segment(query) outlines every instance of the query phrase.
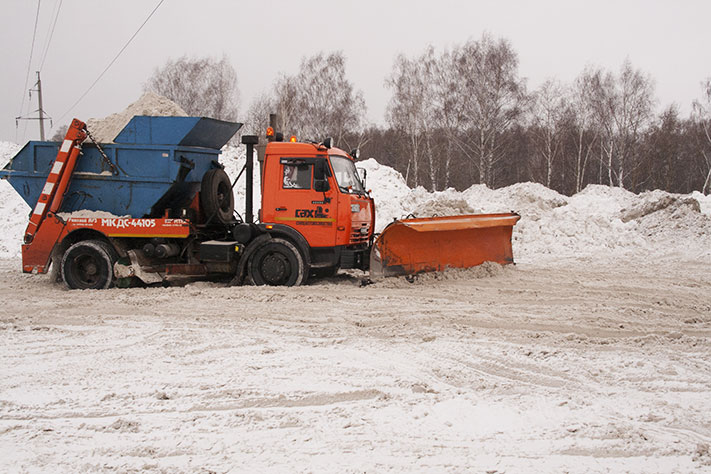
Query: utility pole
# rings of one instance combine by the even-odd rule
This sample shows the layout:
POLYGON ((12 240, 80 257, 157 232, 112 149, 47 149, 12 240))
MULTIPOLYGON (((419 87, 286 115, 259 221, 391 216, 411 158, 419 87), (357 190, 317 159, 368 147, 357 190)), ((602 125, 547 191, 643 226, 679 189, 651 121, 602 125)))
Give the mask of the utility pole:
POLYGON ((52 123, 50 117, 46 117, 46 114, 43 108, 42 89, 41 80, 39 71, 37 71, 37 78, 36 89, 30 89, 30 93, 34 91, 38 92, 38 111, 39 117, 20 116, 16 117, 16 123, 20 120, 39 120, 40 133, 40 137, 41 141, 45 141, 44 120, 50 120, 50 124, 52 123))
POLYGON ((41 84, 40 73, 41 72, 37 71, 37 80, 38 104, 39 108, 38 109, 39 117, 40 135, 41 141, 45 141, 44 122, 44 114, 42 98, 42 89, 41 84))

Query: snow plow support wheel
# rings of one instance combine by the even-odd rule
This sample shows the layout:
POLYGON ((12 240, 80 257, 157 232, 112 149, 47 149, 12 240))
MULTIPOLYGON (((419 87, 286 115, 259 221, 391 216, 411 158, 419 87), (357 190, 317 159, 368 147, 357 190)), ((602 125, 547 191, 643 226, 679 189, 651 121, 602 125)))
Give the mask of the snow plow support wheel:
POLYGON ((254 285, 289 286, 297 286, 305 283, 307 275, 303 258, 297 248, 289 241, 279 238, 274 238, 261 245, 251 257, 248 266, 248 274, 254 285))
POLYGON ((113 267, 117 258, 114 249, 106 242, 98 240, 85 240, 74 244, 65 252, 61 262, 61 278, 70 289, 106 289, 112 287, 115 280, 113 267))

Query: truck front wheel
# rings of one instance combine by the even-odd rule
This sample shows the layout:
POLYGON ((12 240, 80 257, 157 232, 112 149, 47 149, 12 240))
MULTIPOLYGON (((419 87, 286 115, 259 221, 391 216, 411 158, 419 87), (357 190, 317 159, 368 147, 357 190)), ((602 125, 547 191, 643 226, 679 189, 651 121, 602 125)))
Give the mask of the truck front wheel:
POLYGON ((98 240, 86 240, 75 243, 67 249, 62 259, 61 268, 62 278, 67 286, 71 289, 105 289, 111 287, 114 282, 114 274, 113 267, 116 260, 116 254, 114 250, 108 243, 98 240))
POLYGON ((248 272, 250 278, 255 285, 276 285, 294 286, 303 284, 308 279, 303 258, 297 248, 289 241, 277 237, 262 244, 249 259, 248 272))

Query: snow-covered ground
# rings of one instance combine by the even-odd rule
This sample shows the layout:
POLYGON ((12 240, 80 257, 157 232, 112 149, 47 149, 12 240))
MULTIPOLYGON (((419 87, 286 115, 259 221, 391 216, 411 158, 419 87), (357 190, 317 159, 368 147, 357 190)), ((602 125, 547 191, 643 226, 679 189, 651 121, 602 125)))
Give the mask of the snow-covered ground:
MULTIPOLYGON (((360 288, 357 274, 343 274, 296 288, 230 287, 198 282, 184 287, 69 292, 43 276, 21 274, 18 251, 29 209, 5 181, 0 181, 0 298, 0 335, 0 472, 321 472, 415 472, 711 472, 711 198, 697 193, 685 196, 655 191, 638 195, 614 188, 591 186, 569 198, 535 183, 523 183, 494 191, 478 184, 463 192, 410 190, 395 170, 368 159, 363 162, 376 203, 379 229, 398 216, 517 210, 522 215, 513 236, 516 267, 489 266, 422 276, 413 282, 391 278, 360 288)), ((239 149, 227 147, 221 160, 234 178, 245 160, 239 149)), ((18 149, 17 145, 0 143, 0 164, 18 149)), ((242 209, 243 196, 238 190, 236 207, 242 209)))

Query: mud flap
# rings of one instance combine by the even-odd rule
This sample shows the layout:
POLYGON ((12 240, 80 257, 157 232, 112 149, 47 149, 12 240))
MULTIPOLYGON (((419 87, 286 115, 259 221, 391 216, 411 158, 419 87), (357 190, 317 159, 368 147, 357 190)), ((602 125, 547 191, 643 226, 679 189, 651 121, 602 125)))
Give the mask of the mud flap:
POLYGON ((405 219, 396 221, 387 226, 374 243, 370 259, 370 269, 371 279, 386 276, 409 275, 430 271, 439 271, 449 268, 466 268, 476 266, 488 261, 504 264, 513 263, 513 256, 511 240, 513 227, 520 218, 515 212, 501 214, 484 214, 405 219))

